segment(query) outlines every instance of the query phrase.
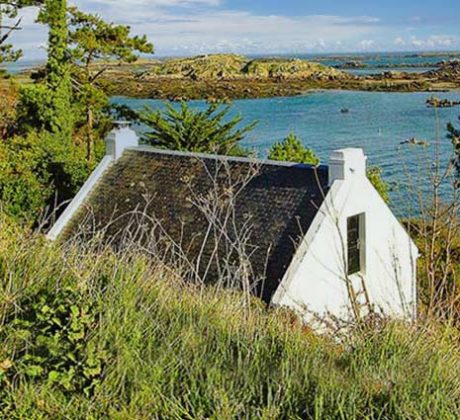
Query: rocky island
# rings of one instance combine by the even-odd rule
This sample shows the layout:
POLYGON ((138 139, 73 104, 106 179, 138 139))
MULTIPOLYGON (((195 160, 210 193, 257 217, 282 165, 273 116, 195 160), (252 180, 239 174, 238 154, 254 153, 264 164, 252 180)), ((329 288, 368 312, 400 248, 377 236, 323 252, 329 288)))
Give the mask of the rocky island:
POLYGON ((460 89, 460 60, 442 62, 435 70, 419 73, 385 71, 380 74, 360 76, 316 62, 301 59, 279 58, 248 58, 240 55, 228 54, 198 56, 189 58, 176 58, 161 60, 140 60, 131 64, 99 63, 94 66, 95 72, 105 69, 100 84, 109 95, 143 98, 168 99, 177 101, 185 99, 205 99, 209 101, 229 101, 235 99, 301 95, 311 90, 322 89, 410 92, 417 91, 430 91, 434 92, 460 89))

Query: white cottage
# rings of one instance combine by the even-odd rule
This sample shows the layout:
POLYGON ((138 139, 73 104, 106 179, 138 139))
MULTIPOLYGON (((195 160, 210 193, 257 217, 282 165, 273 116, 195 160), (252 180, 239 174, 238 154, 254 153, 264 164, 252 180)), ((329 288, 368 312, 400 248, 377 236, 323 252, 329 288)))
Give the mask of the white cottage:
POLYGON ((328 166, 318 166, 191 153, 173 152, 140 145, 136 134, 126 125, 121 124, 110 135, 107 142, 107 154, 49 233, 47 238, 63 240, 79 236, 81 240, 90 240, 95 235, 121 252, 125 246, 137 243, 159 258, 170 258, 172 254, 186 262, 192 278, 206 282, 223 281, 232 286, 250 283, 252 291, 268 303, 289 307, 301 313, 308 322, 312 317, 333 316, 344 320, 370 309, 395 317, 410 319, 416 315, 416 261, 419 253, 411 238, 366 177, 366 157, 361 149, 343 149, 332 152, 328 166))

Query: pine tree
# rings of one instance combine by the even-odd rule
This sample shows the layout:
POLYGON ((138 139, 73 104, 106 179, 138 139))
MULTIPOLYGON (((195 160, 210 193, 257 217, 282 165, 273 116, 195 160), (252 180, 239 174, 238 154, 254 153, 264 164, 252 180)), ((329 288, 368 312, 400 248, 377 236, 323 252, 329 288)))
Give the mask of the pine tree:
POLYGON ((147 41, 146 36, 131 36, 130 27, 106 22, 98 16, 83 12, 72 6, 69 10, 70 16, 70 39, 73 64, 73 74, 77 89, 76 99, 81 107, 81 113, 84 117, 84 129, 86 144, 87 161, 93 161, 95 156, 95 126, 100 125, 104 126, 103 122, 106 117, 104 111, 108 106, 109 99, 106 94, 97 84, 99 79, 109 67, 109 63, 114 61, 118 62, 131 63, 138 59, 137 53, 153 53, 153 45, 147 41), (97 59, 97 66, 93 66, 97 59))
POLYGON ((70 75, 70 56, 68 47, 69 43, 69 33, 67 15, 67 0, 46 0, 39 16, 39 22, 47 24, 49 28, 48 43, 48 58, 46 72, 46 89, 49 126, 51 132, 62 134, 63 140, 70 140, 73 132, 72 93, 72 89, 70 75))

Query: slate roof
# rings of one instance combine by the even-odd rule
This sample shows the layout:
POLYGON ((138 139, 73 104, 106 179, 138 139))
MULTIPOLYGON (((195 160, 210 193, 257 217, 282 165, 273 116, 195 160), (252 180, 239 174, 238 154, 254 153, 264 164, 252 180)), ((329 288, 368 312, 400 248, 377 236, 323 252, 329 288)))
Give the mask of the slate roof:
POLYGON ((116 248, 122 248, 128 239, 152 246, 153 231, 176 245, 180 243, 180 248, 191 262, 197 266, 200 274, 207 273, 206 280, 213 281, 221 273, 223 264, 227 267, 237 266, 240 253, 235 248, 235 237, 245 235, 244 250, 250 262, 251 278, 257 294, 269 302, 294 256, 296 245, 308 230, 327 192, 327 167, 253 160, 241 158, 228 158, 206 155, 163 151, 147 147, 125 150, 122 157, 106 171, 64 232, 66 238, 77 234, 87 236, 102 232, 103 240, 116 248), (214 213, 214 219, 225 227, 227 238, 209 222, 210 213, 214 213))

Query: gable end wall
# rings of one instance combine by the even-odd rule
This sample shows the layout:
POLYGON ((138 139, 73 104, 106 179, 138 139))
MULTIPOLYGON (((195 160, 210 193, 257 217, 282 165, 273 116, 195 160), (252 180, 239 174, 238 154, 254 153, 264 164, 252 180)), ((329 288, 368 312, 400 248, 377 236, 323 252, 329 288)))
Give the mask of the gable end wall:
POLYGON ((410 319, 415 318, 416 298, 416 263, 418 251, 410 237, 367 178, 362 177, 347 181, 335 181, 324 202, 271 303, 290 307, 295 310, 306 313, 305 320, 310 321, 318 316, 332 315, 344 319, 353 317, 347 284, 357 293, 362 316, 366 314, 366 292, 376 311, 401 318, 410 319), (346 232, 347 218, 361 213, 366 213, 365 251, 366 257, 365 273, 348 277, 346 273, 346 232))

